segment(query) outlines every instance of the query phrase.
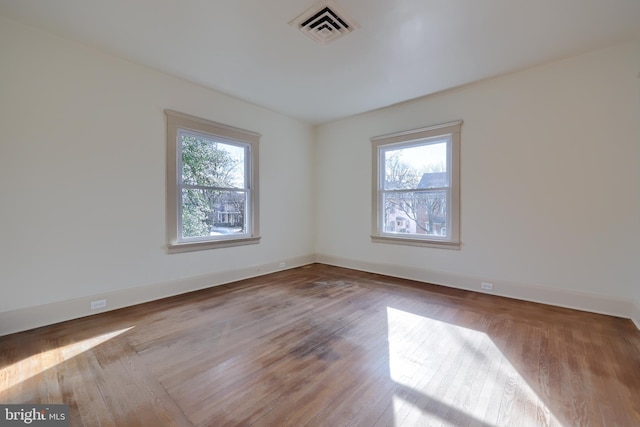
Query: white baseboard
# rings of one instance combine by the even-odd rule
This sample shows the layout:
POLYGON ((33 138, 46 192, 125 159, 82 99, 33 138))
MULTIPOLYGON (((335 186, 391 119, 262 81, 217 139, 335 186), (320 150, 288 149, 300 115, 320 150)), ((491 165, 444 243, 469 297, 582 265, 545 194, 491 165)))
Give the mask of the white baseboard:
POLYGON ((640 300, 636 300, 632 305, 631 314, 631 319, 639 330, 640 330, 640 300))
MULTIPOLYGON (((287 268, 294 268, 316 262, 331 265, 451 287, 558 306, 631 319, 640 331, 640 301, 631 302, 598 294, 519 284, 502 281, 493 280, 493 291, 487 292, 479 289, 479 283, 485 279, 430 270, 386 264, 380 264, 322 254, 317 254, 292 258, 285 260, 287 268)), ((189 292, 275 272, 281 270, 278 263, 270 263, 186 278, 121 290, 69 300, 9 311, 0 312, 0 336, 126 307, 189 292), (90 310, 90 301, 107 299, 107 309, 90 310)))
MULTIPOLYGON (((280 263, 270 263, 233 270, 229 270, 165 282, 131 288, 95 295, 4 312, 0 312, 0 336, 100 313, 206 288, 275 272, 281 270, 280 263), (106 309, 90 310, 90 302, 103 299, 107 301, 106 309)), ((284 260, 288 269, 310 264, 315 262, 315 255, 308 255, 284 260)))
MULTIPOLYGON (((479 284, 487 279, 430 270, 386 264, 381 264, 320 254, 316 254, 316 262, 326 264, 413 280, 467 290, 557 306, 625 318, 629 318, 633 305, 630 301, 614 298, 604 295, 546 287, 520 284, 496 280, 492 280, 493 291, 482 291, 479 284)), ((640 308, 636 303, 636 313, 634 321, 640 329, 640 308)))

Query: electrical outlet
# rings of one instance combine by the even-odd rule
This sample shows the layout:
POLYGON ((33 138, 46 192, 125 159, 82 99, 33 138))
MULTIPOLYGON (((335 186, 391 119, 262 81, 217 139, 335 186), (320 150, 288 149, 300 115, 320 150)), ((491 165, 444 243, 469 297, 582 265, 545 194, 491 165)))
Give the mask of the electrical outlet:
POLYGON ((481 282, 481 289, 486 290, 492 290, 493 288, 493 284, 488 282, 481 282))
POLYGON ((279 264, 279 268, 281 268, 281 269, 286 267, 286 263, 284 262, 280 262, 279 264))
POLYGON ((100 300, 92 301, 90 305, 91 310, 95 310, 103 308, 106 308, 107 304, 106 298, 102 300, 100 300))

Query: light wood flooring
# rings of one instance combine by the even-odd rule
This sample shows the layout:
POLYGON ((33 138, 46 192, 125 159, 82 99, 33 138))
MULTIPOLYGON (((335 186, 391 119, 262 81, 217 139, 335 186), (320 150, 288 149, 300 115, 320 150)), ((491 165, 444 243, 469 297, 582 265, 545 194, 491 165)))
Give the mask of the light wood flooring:
POLYGON ((12 335, 0 338, 0 403, 69 403, 72 426, 550 426, 640 426, 640 333, 629 320, 513 300, 316 264, 12 335))

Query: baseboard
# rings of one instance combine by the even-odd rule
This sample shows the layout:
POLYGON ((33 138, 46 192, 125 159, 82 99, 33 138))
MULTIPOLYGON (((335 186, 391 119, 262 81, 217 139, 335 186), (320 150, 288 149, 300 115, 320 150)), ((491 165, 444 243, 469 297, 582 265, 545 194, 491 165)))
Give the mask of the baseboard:
MULTIPOLYGON (((320 254, 316 254, 316 262, 331 265, 397 277, 451 287, 551 305, 626 318, 630 317, 632 306, 631 301, 613 298, 605 295, 514 283, 492 279, 493 291, 482 291, 479 284, 487 279, 450 273, 388 264, 381 264, 320 254)), ((640 311, 637 303, 634 322, 640 327, 640 311)))
MULTIPOLYGON (((95 295, 4 312, 0 312, 0 336, 83 317, 176 295, 249 278, 263 275, 283 270, 279 263, 262 264, 234 270, 229 270, 148 285, 131 288, 95 295), (107 308, 98 310, 90 310, 90 302, 103 299, 107 301, 107 308)), ((315 255, 308 255, 284 260, 288 269, 310 264, 315 262, 315 255)))
POLYGON ((636 300, 632 305, 631 314, 631 319, 638 329, 640 330, 640 300, 636 300))
MULTIPOLYGON (((320 263, 451 287, 558 306, 631 319, 640 331, 640 301, 633 302, 609 297, 604 295, 537 286, 518 284, 504 281, 492 280, 494 287, 490 293, 479 289, 479 285, 484 279, 444 272, 387 264, 381 264, 320 254, 292 258, 285 260, 288 269, 319 262, 320 263)), ((282 270, 279 263, 270 263, 238 269, 224 271, 121 290, 16 310, 0 312, 0 336, 83 317, 206 288, 271 273, 282 270), (90 310, 90 302, 101 299, 107 300, 107 308, 99 310, 90 310)))

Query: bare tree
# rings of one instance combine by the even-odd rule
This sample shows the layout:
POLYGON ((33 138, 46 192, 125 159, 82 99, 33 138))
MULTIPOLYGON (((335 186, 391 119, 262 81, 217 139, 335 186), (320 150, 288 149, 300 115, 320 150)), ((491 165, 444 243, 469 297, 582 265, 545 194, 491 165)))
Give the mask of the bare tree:
POLYGON ((401 160, 399 151, 389 152, 385 158, 385 189, 390 190, 407 189, 416 188, 420 180, 421 175, 418 170, 411 167, 408 163, 401 160))
POLYGON ((389 213, 396 211, 400 211, 408 218, 414 222, 418 232, 421 231, 426 234, 436 234, 435 222, 441 219, 444 215, 446 204, 446 199, 443 191, 416 191, 415 192, 397 193, 392 197, 386 199, 386 208, 389 213))

